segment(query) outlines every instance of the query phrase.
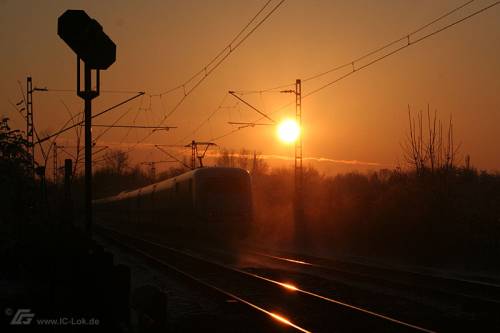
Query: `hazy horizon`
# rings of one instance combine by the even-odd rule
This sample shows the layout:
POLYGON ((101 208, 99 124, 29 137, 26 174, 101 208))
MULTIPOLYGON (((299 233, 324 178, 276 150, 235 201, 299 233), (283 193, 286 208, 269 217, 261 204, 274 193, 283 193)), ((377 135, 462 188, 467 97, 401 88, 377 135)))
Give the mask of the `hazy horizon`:
MULTIPOLYGON (((210 61, 245 25, 266 1, 217 1, 85 2, 81 1, 19 2, 0 1, 0 40, 5 51, 1 54, 0 91, 1 114, 10 117, 12 127, 25 130, 24 121, 9 103, 17 103, 21 98, 18 81, 25 90, 26 76, 31 75, 35 86, 71 91, 34 92, 35 125, 40 135, 56 131, 70 118, 66 107, 74 114, 82 110, 84 102, 75 95, 75 55, 57 35, 57 18, 67 9, 83 9, 100 23, 117 45, 117 62, 101 74, 101 90, 145 91, 146 95, 95 120, 93 124, 111 124, 124 114, 118 124, 154 125, 160 122, 183 95, 182 89, 160 97, 154 95, 180 84, 210 61)), ((414 112, 431 108, 445 124, 452 116, 456 143, 461 145, 457 163, 462 165, 465 154, 470 154, 472 165, 480 169, 498 170, 500 165, 498 142, 500 129, 500 67, 497 62, 500 46, 500 11, 496 7, 402 51, 303 100, 303 142, 305 163, 357 168, 364 164, 389 168, 404 163, 400 146, 408 129, 408 104, 414 112)), ((179 127, 168 132, 157 132, 147 139, 144 146, 131 152, 133 163, 165 159, 152 144, 186 144, 193 139, 207 141, 235 130, 227 121, 255 121, 260 116, 228 94, 227 90, 260 90, 294 82, 298 78, 306 78, 344 63, 411 32, 465 2, 459 1, 384 2, 354 1, 346 3, 287 1, 210 75, 163 124, 179 127), (218 110, 209 121, 202 123, 214 110, 218 110)), ((257 126, 240 130, 214 141, 221 147, 238 151, 243 148, 280 160, 293 156, 293 145, 285 145, 276 138, 274 126, 257 126)), ((291 94, 263 93, 242 96, 278 121, 294 115, 293 106, 276 112, 281 105, 294 102, 291 94)), ((133 145, 148 132, 139 130, 112 129, 98 139, 97 145, 120 143, 125 146, 133 145)), ((119 102, 133 94, 102 93, 93 103, 94 113, 119 102)), ((488 5, 492 1, 474 1, 436 26, 438 28, 488 5)), ((342 72, 321 79, 302 82, 304 95, 339 76, 342 72)), ((58 145, 74 141, 74 131, 70 131, 58 138, 58 145)), ((104 128, 93 128, 94 138, 101 134, 104 128)))

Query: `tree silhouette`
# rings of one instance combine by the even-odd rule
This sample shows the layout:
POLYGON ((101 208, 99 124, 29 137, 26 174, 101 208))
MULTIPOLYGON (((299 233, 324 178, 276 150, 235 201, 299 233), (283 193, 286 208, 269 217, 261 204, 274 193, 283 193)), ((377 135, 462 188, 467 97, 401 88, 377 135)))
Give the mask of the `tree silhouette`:
POLYGON ((32 207, 34 197, 31 162, 32 158, 26 149, 27 143, 22 134, 19 130, 12 130, 8 124, 8 118, 3 118, 1 123, 0 130, 0 208, 3 213, 1 219, 9 220, 28 217, 32 207))
POLYGON ((104 155, 105 164, 105 168, 109 169, 109 170, 118 175, 122 174, 129 166, 129 155, 125 152, 121 150, 111 150, 104 155))
POLYGON ((417 112, 416 117, 411 114, 410 106, 408 106, 408 110, 409 130, 405 141, 401 144, 403 151, 404 160, 413 168, 418 175, 422 175, 427 172, 433 174, 437 171, 448 172, 454 168, 459 147, 455 145, 454 140, 453 125, 451 115, 449 121, 448 128, 443 128, 443 123, 437 117, 437 110, 432 115, 428 104, 427 113, 427 124, 424 124, 422 111, 417 112))

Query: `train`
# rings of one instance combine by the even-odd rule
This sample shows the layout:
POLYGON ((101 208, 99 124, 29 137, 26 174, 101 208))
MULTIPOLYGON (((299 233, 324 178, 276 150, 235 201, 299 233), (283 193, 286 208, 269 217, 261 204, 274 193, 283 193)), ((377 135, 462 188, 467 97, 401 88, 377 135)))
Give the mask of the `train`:
POLYGON ((114 196, 104 198, 92 201, 97 222, 131 230, 139 229, 170 234, 181 232, 191 235, 216 236, 225 238, 234 237, 242 238, 246 236, 251 226, 252 218, 252 202, 251 179, 248 171, 240 168, 218 167, 205 167, 192 170, 172 178, 130 191, 124 191, 114 196))

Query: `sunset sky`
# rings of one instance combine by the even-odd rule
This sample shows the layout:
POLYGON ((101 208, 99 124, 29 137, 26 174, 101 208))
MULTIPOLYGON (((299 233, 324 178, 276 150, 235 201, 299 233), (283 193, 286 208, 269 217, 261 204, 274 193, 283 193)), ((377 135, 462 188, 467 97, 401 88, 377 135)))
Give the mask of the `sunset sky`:
MULTIPOLYGON (((322 159, 322 171, 331 171, 360 166, 393 167, 403 162, 400 144, 404 140, 408 127, 408 105, 415 111, 427 109, 427 104, 446 123, 452 115, 456 142, 461 143, 459 162, 469 153, 473 165, 481 169, 498 170, 500 165, 500 5, 387 58, 303 100, 303 145, 306 162, 322 159)), ((76 56, 57 35, 57 19, 66 9, 82 9, 98 21, 117 46, 117 62, 101 75, 101 89, 117 91, 145 91, 146 95, 95 120, 93 124, 110 124, 127 112, 117 124, 157 125, 183 95, 183 88, 159 97, 155 95, 181 84, 203 67, 227 45, 267 1, 24 1, 0 0, 0 114, 10 117, 12 127, 25 129, 25 123, 10 104, 22 99, 18 83, 25 89, 27 75, 31 75, 35 86, 66 90, 75 90, 76 56)), ((293 83, 348 62, 376 48, 405 35, 467 1, 319 1, 286 0, 258 29, 195 89, 164 124, 179 127, 169 132, 156 132, 131 152, 134 162, 165 159, 164 155, 147 144, 186 144, 192 139, 207 140, 219 137, 235 129, 228 121, 255 121, 261 116, 228 94, 227 90, 260 90, 293 83), (220 105, 219 111, 196 132, 192 132, 220 105)), ((64 103, 74 115, 83 109, 83 101, 72 92, 49 91, 34 93, 35 126, 41 137, 60 128, 70 118, 64 103)), ((293 145, 286 145, 278 140, 274 126, 259 126, 238 131, 215 141, 222 148, 256 150, 273 160, 293 156, 293 145)), ((242 95, 246 100, 277 120, 294 116, 294 95, 275 93, 242 95), (276 109, 288 103, 292 103, 281 111, 276 109)), ((126 150, 147 134, 147 130, 111 129, 96 143, 126 150)), ((415 39, 495 2, 478 0, 466 6, 441 22, 415 35, 415 39)), ((102 93, 93 103, 94 114, 133 95, 124 93, 102 93)), ((302 87, 304 95, 352 70, 348 68, 304 83, 302 87)), ((71 145, 75 137, 73 130, 58 138, 59 145, 71 145)), ((93 128, 94 137, 105 129, 93 128)), ((272 0, 269 7, 275 6, 279 1, 272 0)))

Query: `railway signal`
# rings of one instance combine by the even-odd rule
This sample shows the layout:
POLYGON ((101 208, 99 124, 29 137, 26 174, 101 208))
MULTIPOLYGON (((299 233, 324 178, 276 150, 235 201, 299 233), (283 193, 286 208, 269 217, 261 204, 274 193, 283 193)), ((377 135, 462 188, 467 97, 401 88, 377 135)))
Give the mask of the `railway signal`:
POLYGON ((87 233, 91 236, 92 226, 92 147, 91 124, 92 113, 91 108, 91 100, 99 96, 100 90, 100 70, 105 70, 115 62, 116 58, 116 45, 104 32, 101 25, 95 20, 91 18, 82 10, 67 10, 58 19, 58 36, 77 54, 77 95, 85 100, 85 108, 84 112, 85 116, 85 225, 87 233), (80 64, 82 60, 84 63, 84 89, 80 90, 80 64), (92 90, 92 70, 96 71, 96 90, 92 90))

